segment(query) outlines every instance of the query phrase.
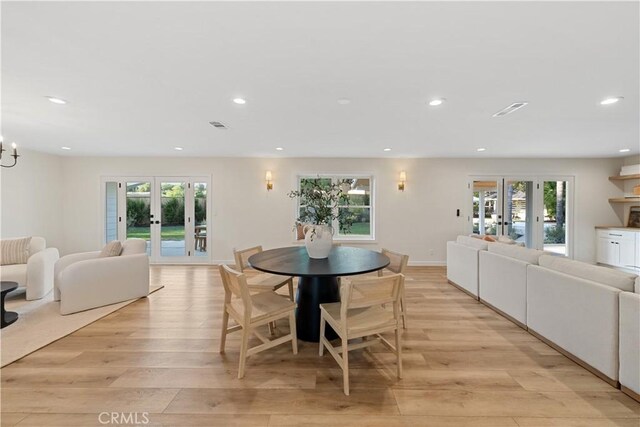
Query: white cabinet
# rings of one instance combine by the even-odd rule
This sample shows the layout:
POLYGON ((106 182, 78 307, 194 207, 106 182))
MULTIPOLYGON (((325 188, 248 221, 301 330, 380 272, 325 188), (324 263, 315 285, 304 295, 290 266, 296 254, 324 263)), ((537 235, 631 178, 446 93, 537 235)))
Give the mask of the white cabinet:
POLYGON ((630 269, 640 269, 640 232, 619 230, 611 229, 613 230, 598 230, 597 235, 597 255, 596 259, 598 263, 630 269))
POLYGON ((619 239, 618 244, 619 250, 619 266, 627 268, 636 268, 637 266, 635 261, 636 257, 636 239, 634 233, 628 233, 631 234, 630 238, 619 239))
POLYGON ((597 256, 596 261, 601 264, 616 265, 619 259, 619 248, 611 238, 598 236, 597 252, 597 256))

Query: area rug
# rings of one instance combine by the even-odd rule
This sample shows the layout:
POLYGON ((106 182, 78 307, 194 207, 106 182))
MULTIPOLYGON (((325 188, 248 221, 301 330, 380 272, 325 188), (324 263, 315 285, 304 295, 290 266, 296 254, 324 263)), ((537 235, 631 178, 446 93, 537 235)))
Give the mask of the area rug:
MULTIPOLYGON (((7 296, 5 306, 8 311, 15 311, 20 316, 16 322, 0 331, 0 367, 3 367, 57 340, 130 304, 139 299, 135 299, 64 316, 60 314, 59 302, 53 300, 53 291, 40 300, 26 301, 24 291, 17 291, 7 296)), ((150 294, 164 287, 162 286, 151 286, 150 294)))

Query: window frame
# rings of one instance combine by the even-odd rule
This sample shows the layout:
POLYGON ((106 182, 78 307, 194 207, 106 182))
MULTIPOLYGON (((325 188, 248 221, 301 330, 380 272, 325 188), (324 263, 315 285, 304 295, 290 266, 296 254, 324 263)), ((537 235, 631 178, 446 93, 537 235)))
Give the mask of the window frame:
MULTIPOLYGON (((332 224, 335 233, 333 237, 334 241, 345 242, 375 243, 376 239, 375 204, 376 182, 374 174, 370 173, 298 173, 296 176, 296 188, 300 191, 302 179, 315 179, 330 178, 332 183, 344 179, 368 179, 370 188, 369 201, 369 205, 350 205, 341 207, 353 207, 368 208, 370 211, 370 235, 340 234, 338 220, 334 220, 332 224)), ((294 220, 298 218, 301 206, 298 199, 296 199, 294 215, 294 220)), ((336 208, 339 209, 340 205, 336 208)))

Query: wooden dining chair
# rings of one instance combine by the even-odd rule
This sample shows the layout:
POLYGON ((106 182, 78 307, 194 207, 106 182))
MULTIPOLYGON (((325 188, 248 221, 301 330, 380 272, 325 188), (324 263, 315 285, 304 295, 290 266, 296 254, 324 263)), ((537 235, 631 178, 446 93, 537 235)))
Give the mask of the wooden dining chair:
POLYGON ((234 250, 235 266, 237 270, 243 273, 247 273, 247 282, 250 290, 256 292, 274 291, 288 284, 289 297, 291 301, 295 301, 293 286, 293 277, 270 274, 257 272, 256 270, 252 269, 248 261, 249 257, 263 251, 262 246, 256 246, 251 248, 240 250, 234 250))
POLYGON ((219 268, 225 292, 225 297, 220 346, 220 353, 224 353, 227 334, 238 330, 242 331, 238 378, 244 378, 247 357, 281 344, 291 341, 294 355, 298 353, 295 314, 296 304, 285 297, 272 292, 265 292, 254 294, 250 294, 246 276, 242 273, 234 270, 225 265, 220 265, 219 268), (281 318, 289 318, 290 333, 281 337, 271 340, 267 338, 257 330, 258 327, 267 325, 281 318), (252 334, 262 341, 261 345, 249 348, 248 343, 249 339, 252 334), (237 322, 236 326, 229 327, 229 316, 237 322))
POLYGON ((402 379, 402 361, 400 315, 399 300, 404 278, 403 274, 395 274, 381 277, 365 277, 355 278, 350 281, 344 281, 340 288, 341 302, 336 303, 320 304, 321 313, 319 355, 322 356, 325 347, 334 358, 343 371, 343 387, 345 395, 349 395, 349 352, 361 348, 367 347, 374 344, 381 343, 397 355, 397 377, 402 379), (341 347, 333 347, 324 335, 327 322, 341 339, 341 347), (395 331, 395 346, 382 336, 381 333, 395 331), (361 343, 349 344, 348 340, 362 337, 361 343))
MULTIPOLYGON (((409 260, 409 256, 382 248, 381 253, 390 259, 390 264, 385 269, 390 271, 393 274, 404 274, 409 260)), ((401 294, 400 305, 403 324, 403 328, 407 330, 407 313, 405 297, 404 280, 403 282, 403 286, 401 290, 401 294)), ((378 276, 384 276, 385 272, 384 270, 378 270, 378 276)))

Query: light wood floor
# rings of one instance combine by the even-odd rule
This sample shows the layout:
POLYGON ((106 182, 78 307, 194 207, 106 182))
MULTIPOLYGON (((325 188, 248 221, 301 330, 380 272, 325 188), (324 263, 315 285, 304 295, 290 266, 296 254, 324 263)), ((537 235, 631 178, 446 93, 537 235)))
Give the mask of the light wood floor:
MULTIPOLYGON (((483 305, 446 283, 444 268, 410 268, 406 287, 410 329, 404 333, 404 380, 395 379, 394 356, 380 346, 351 354, 351 397, 342 395, 341 372, 331 356, 317 357, 317 344, 300 342, 300 354, 293 356, 289 344, 249 357, 246 378, 237 380, 239 342, 233 333, 228 340, 226 356, 217 352, 221 319, 222 289, 216 267, 165 266, 152 268, 152 282, 167 287, 1 370, 2 425, 39 426, 97 426, 99 412, 149 412, 150 425, 191 426, 292 426, 296 425, 375 426, 640 426, 640 405, 483 305)), ((286 333, 284 322, 279 323, 279 333, 286 333)))

